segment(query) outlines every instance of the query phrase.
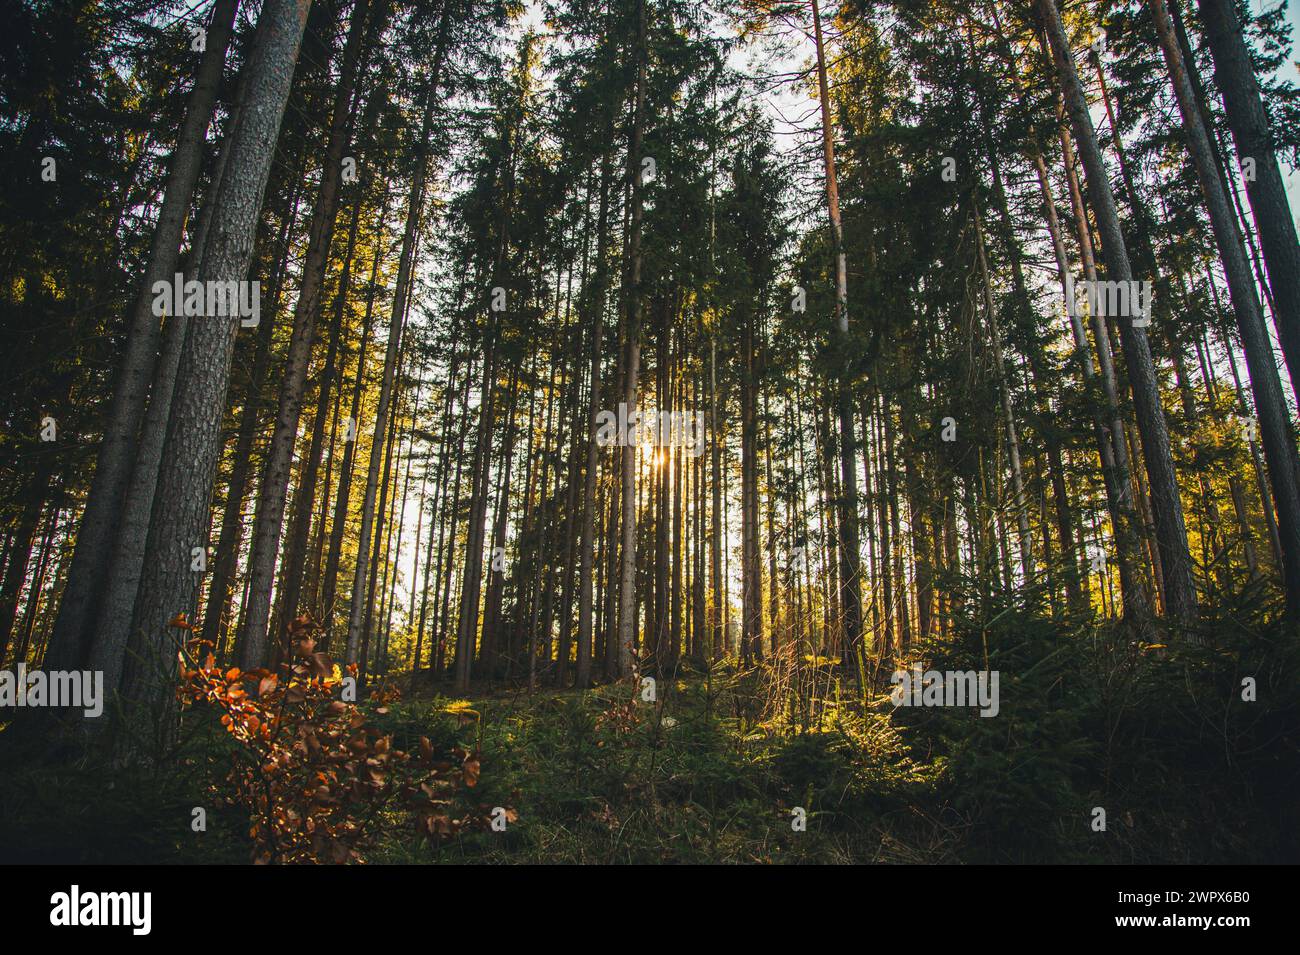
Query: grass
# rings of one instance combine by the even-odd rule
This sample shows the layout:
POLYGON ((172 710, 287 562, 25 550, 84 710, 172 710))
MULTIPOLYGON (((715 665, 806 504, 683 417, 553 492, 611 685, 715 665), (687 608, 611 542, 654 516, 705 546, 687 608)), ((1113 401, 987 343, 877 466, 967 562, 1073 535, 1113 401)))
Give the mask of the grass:
MULTIPOLYGON (((864 857, 892 859, 884 833, 909 826, 910 804, 929 785, 924 767, 912 766, 882 720, 878 726, 872 756, 893 755, 899 759, 859 759, 855 738, 834 727, 794 737, 757 724, 742 711, 751 677, 731 675, 710 681, 696 676, 660 683, 657 703, 643 702, 627 683, 588 691, 550 691, 474 698, 474 733, 481 741, 485 772, 474 796, 483 807, 511 806, 520 817, 503 832, 479 833, 437 850, 396 840, 383 844, 374 861, 417 861, 603 863, 845 861, 864 857), (795 806, 806 811, 807 831, 793 831, 795 806)), ((389 707, 393 726, 428 726, 428 710, 455 704, 440 698, 389 707)))
MULTIPOLYGON (((863 698, 844 688, 811 701, 770 669, 691 671, 657 681, 655 702, 645 701, 630 682, 581 691, 480 689, 465 700, 447 696, 445 687, 396 678, 403 697, 371 720, 402 749, 428 735, 437 748, 458 744, 481 752, 482 778, 466 795, 486 815, 499 806, 518 813, 503 831, 465 832, 438 847, 416 838, 403 818, 385 817, 365 855, 370 863, 918 863, 1005 862, 1129 863, 1276 862, 1300 860, 1300 682, 1294 638, 1278 630, 1221 627, 1211 649, 1144 646, 1097 627, 1070 633, 1052 622, 1010 615, 994 630, 969 629, 923 650, 934 669, 983 669, 985 660, 1001 673, 999 716, 984 720, 975 709, 893 708, 881 688, 863 698), (1256 680, 1257 700, 1241 700, 1243 677, 1256 680), (1106 810, 1106 831, 1093 830, 1096 807, 1106 810), (807 828, 794 828, 798 808, 807 828)), ((74 861, 243 862, 249 857, 245 818, 215 798, 232 743, 200 722, 192 726, 179 763, 151 770, 111 771, 89 760, 72 766, 11 757, 0 766, 0 844, 13 859, 74 861), (207 832, 190 831, 192 807, 207 806, 207 832)))

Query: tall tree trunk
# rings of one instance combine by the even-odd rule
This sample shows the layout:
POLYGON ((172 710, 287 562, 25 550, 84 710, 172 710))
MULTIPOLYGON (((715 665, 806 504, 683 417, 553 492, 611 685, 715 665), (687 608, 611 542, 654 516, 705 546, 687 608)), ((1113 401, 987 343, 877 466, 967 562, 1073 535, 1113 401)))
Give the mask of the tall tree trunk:
MULTIPOLYGON (((378 499, 371 508, 374 518, 373 531, 368 540, 373 540, 368 562, 368 576, 363 601, 360 650, 358 658, 360 683, 364 686, 369 668, 369 651, 376 606, 375 602, 381 568, 387 573, 388 544, 386 534, 391 526, 389 498, 394 457, 401 438, 398 427, 401 416, 401 394, 398 390, 389 413, 386 438, 375 437, 376 452, 382 449, 383 461, 382 472, 378 479, 378 499)), ((400 379, 405 362, 406 342, 404 335, 396 359, 395 377, 400 379)), ((396 321, 404 322, 405 314, 396 321)))
MULTIPOLYGON (((626 360, 623 398, 629 421, 636 412, 641 342, 640 317, 641 297, 643 189, 641 156, 644 119, 647 60, 645 0, 637 0, 636 77, 633 99, 633 115, 628 148, 628 175, 631 192, 631 209, 627 245, 626 334, 626 360)), ((621 678, 632 674, 634 645, 637 634, 636 577, 636 470, 638 447, 630 441, 621 450, 622 517, 621 530, 622 534, 619 582, 619 611, 614 673, 621 678)))
POLYGON ((859 525, 855 458, 856 442, 854 437, 849 359, 847 269, 840 212, 826 63, 819 0, 811 0, 814 26, 826 189, 835 266, 836 286, 835 308, 843 364, 838 385, 839 446, 842 492, 839 500, 840 546, 840 579, 844 634, 843 658, 846 663, 859 653, 861 640, 861 598, 859 525))
POLYGON ((590 401, 589 430, 583 492, 579 585, 579 612, 575 686, 581 690, 590 686, 593 651, 594 552, 595 538, 596 483, 600 466, 600 449, 596 440, 601 403, 601 354, 605 329, 606 273, 607 263, 609 187, 611 156, 607 151, 602 157, 601 168, 600 205, 598 219, 595 286, 589 319, 592 331, 590 370, 590 401))
MULTIPOLYGON (((350 289, 352 266, 363 200, 359 194, 354 204, 334 307, 334 313, 324 365, 320 376, 314 420, 308 451, 290 519, 277 614, 280 624, 296 615, 300 604, 314 605, 320 556, 319 548, 314 549, 311 568, 306 567, 312 520, 315 513, 315 489, 325 448, 325 433, 331 412, 331 397, 334 408, 334 426, 337 430, 342 386, 334 387, 339 374, 339 347, 344 325, 345 305, 350 289), (307 597, 303 600, 304 583, 307 587, 307 597)), ((324 542, 323 527, 328 511, 331 474, 327 466, 316 532, 317 541, 324 542)))
MULTIPOLYGON (((54 540, 58 532, 64 494, 61 482, 52 489, 46 511, 45 529, 39 548, 35 569, 32 575, 14 656, 15 663, 23 661, 28 657, 37 620, 40 615, 42 600, 51 563, 55 555, 54 540)), ((0 647, 0 663, 4 657, 4 650, 0 647)))
MULTIPOLYGON (((1128 600, 1140 599, 1139 607, 1126 604, 1125 611, 1135 620, 1145 619, 1150 614, 1143 590, 1137 582, 1133 566, 1133 554, 1136 542, 1131 496, 1128 490, 1127 465, 1121 470, 1117 465, 1114 448, 1101 407, 1103 396, 1098 394, 1097 371, 1091 357, 1090 348, 1082 322, 1070 307, 1064 307, 1074 344, 1074 350, 1089 403, 1107 502, 1116 544, 1116 558, 1120 571, 1122 592, 1128 600)), ((1037 174, 1044 202, 1047 225, 1064 296, 1070 267, 1045 165, 1041 155, 1035 154, 1037 174)), ((1091 251, 1089 247, 1084 253, 1085 261, 1091 263, 1091 251)), ((1081 243, 1087 239, 1086 230, 1081 236, 1081 243)))
MULTIPOLYGON (((517 373, 512 373, 508 389, 509 399, 505 416, 505 433, 493 520, 490 554, 504 554, 510 505, 512 466, 517 429, 515 423, 519 388, 517 373)), ((501 610, 504 595, 505 573, 494 570, 490 577, 484 610, 482 636, 479 659, 483 665, 483 675, 490 679, 495 677, 501 650, 499 635, 502 617, 501 610)), ((530 463, 533 459, 531 443, 535 434, 532 424, 531 414, 537 391, 530 388, 530 420, 526 438, 529 444, 526 458, 530 463)), ((546 393, 548 402, 547 412, 548 420, 544 433, 550 433, 550 397, 553 393, 555 362, 551 362, 552 377, 546 393)), ((545 496, 544 484, 547 460, 545 455, 542 460, 543 476, 543 500, 545 496)), ((540 550, 534 555, 539 564, 544 551, 540 550)))
MULTIPOLYGON (((1196 618, 1197 602, 1181 502, 1154 366, 1145 330, 1127 320, 1119 323, 1150 485, 1168 616, 1180 623, 1191 623, 1196 618)), ((1101 234, 1108 281, 1131 283, 1133 276, 1113 196, 1086 101, 1055 0, 1036 0, 1057 65, 1061 89, 1086 172, 1088 190, 1101 234)))
POLYGON ((95 470, 53 632, 50 638, 46 665, 52 669, 79 668, 87 658, 94 638, 92 630, 106 583, 135 453, 135 442, 144 417, 147 396, 152 382, 161 332, 159 320, 152 312, 155 282, 173 281, 184 224, 201 168, 207 129, 210 123, 239 0, 215 0, 205 46, 169 170, 162 205, 151 242, 148 263, 131 312, 123 357, 117 375, 95 470))
MULTIPOLYGON (((1278 528, 1265 467, 1257 442, 1248 438, 1247 442, 1256 476, 1256 485, 1262 510, 1269 533, 1269 538, 1275 566, 1282 567, 1282 554, 1278 528)), ((1220 332, 1224 351, 1227 356, 1234 384, 1238 407, 1243 417, 1249 415, 1249 410, 1242 385, 1233 347, 1226 335, 1220 332)), ((1210 290, 1214 291, 1213 281, 1211 276, 1210 290)))
POLYGON ((1300 616, 1300 480, 1300 460, 1265 322, 1234 215, 1223 189, 1207 133, 1164 0, 1148 0, 1183 120, 1185 138, 1198 175, 1227 282, 1244 349, 1276 508, 1282 555, 1282 573, 1288 616, 1300 616))
POLYGON ((387 430, 399 347, 407 305, 408 286, 413 274, 417 227, 423 203, 428 166, 428 146, 448 32, 449 15, 445 5, 440 17, 439 38, 433 68, 428 81, 414 174, 410 189, 400 260, 391 315, 383 378, 376 413, 376 423, 367 476, 347 635, 346 663, 358 662, 366 600, 364 596, 375 507, 383 438, 387 430))
POLYGON ((721 459, 722 436, 724 432, 719 414, 717 374, 717 345, 716 334, 710 334, 710 375, 711 497, 710 554, 710 587, 712 592, 710 632, 707 638, 708 651, 705 658, 710 665, 724 654, 723 609, 727 601, 722 574, 722 527, 723 521, 721 459))
POLYGON ((490 436, 496 415, 496 351, 498 335, 494 312, 486 334, 487 340, 480 394, 479 418, 476 429, 475 448, 470 470, 471 499, 467 530, 468 537, 463 573, 455 652, 454 676, 456 688, 463 692, 468 690, 479 625, 486 513, 489 500, 490 436))
MULTIPOLYGON (((347 142, 347 122, 369 11, 369 0, 358 0, 353 10, 342 59, 317 197, 314 205, 291 338, 280 389, 279 405, 255 515, 249 564, 250 583, 243 634, 241 664, 246 669, 254 669, 267 663, 268 628, 275 571, 293 454, 315 330, 320 310, 320 296, 336 219, 343 152, 347 142)), ((300 559, 295 578, 302 572, 300 559)), ((314 495, 314 485, 306 490, 314 495)))
POLYGON ((742 615, 741 658, 744 665, 751 665, 762 659, 762 596, 757 494, 757 402, 755 397, 757 369, 756 348, 754 340, 754 318, 752 314, 745 317, 740 341, 742 370, 740 377, 741 449, 742 482, 741 491, 742 515, 741 537, 742 549, 742 615))
POLYGON ((974 213, 978 257, 984 301, 991 339, 990 343, 1000 395, 1011 471, 1020 550, 1021 565, 1025 586, 1031 585, 1033 578, 1033 555, 1020 453, 1020 446, 1011 399, 1010 384, 1005 371, 1002 350, 1002 337, 992 296, 982 220, 977 206, 974 213))
MULTIPOLYGON (((91 647, 90 666, 105 672, 105 685, 116 689, 122 676, 125 649, 129 645, 132 610, 137 598, 151 516, 180 361, 191 319, 182 315, 167 318, 151 396, 141 432, 113 560, 100 611, 95 644, 91 647)), ((207 607, 219 607, 211 630, 219 630, 221 617, 229 603, 228 581, 235 569, 242 530, 242 507, 248 464, 258 419, 274 315, 277 310, 297 215, 298 188, 291 188, 289 209, 283 219, 269 314, 264 328, 260 327, 255 345, 254 368, 233 467, 225 512, 231 523, 222 525, 219 544, 229 544, 230 554, 218 553, 218 569, 207 607)), ((189 277, 193 277, 206 244, 220 183, 230 153, 229 140, 224 145, 210 194, 200 215, 200 226, 195 236, 189 277)), ((220 653, 224 643, 217 635, 215 652, 220 653)))
MULTIPOLYGON (((191 325, 180 362, 146 550, 145 569, 135 607, 132 631, 137 651, 129 657, 122 690, 128 703, 130 724, 138 736, 124 741, 128 751, 138 752, 139 733, 156 732, 160 743, 167 744, 175 737, 174 696, 170 689, 179 635, 170 623, 177 614, 194 615, 199 579, 191 565, 191 550, 207 545, 212 490, 221 444, 220 432, 238 320, 213 318, 191 325), (151 728, 144 722, 151 711, 155 719, 151 728)), ((206 244, 198 273, 199 281, 244 282, 248 273, 256 226, 311 0, 267 0, 259 17, 257 34, 242 84, 243 107, 232 135, 229 163, 218 190, 211 236, 206 244)))
POLYGON ((178 369, 190 320, 183 316, 168 316, 163 338, 163 348, 157 364, 153 393, 147 411, 102 604, 96 638, 90 650, 90 667, 104 672, 105 687, 116 688, 120 682, 139 583, 144 570, 143 563, 151 513, 178 369))
MULTIPOLYGON (((250 372, 240 414, 240 422, 235 447, 231 456, 231 467, 217 548, 202 623, 204 636, 213 642, 219 659, 223 655, 228 619, 231 615, 233 596, 231 584, 236 573, 244 530, 243 511, 248 482, 252 471, 254 445, 261 428, 265 384, 271 358, 274 321, 268 320, 259 325, 250 372)), ((291 242, 297 219, 299 190, 293 187, 287 214, 283 217, 272 278, 271 316, 277 314, 291 242)), ((205 202, 201 217, 210 221, 216 194, 215 187, 209 200, 205 202)), ((223 148, 223 161, 229 153, 223 148)), ((220 185, 218 176, 213 185, 220 185)))
POLYGON ((11 637, 32 551, 35 545, 39 523, 53 471, 54 461, 52 455, 46 454, 31 481, 23 508, 16 527, 0 587, 0 664, 4 661, 11 637))
POLYGON ((1256 79, 1249 51, 1233 0, 1197 0, 1214 66, 1215 81, 1222 95, 1227 119, 1240 162, 1254 160, 1254 178, 1246 177, 1246 190, 1259 236, 1275 306, 1274 318, 1293 388, 1300 379, 1300 245, 1273 144, 1274 138, 1256 79))
MULTIPOLYGON (((374 315, 378 274, 384 243, 375 242, 368 281, 362 333, 353 385, 349 416, 345 425, 344 452, 331 527, 330 538, 317 607, 317 613, 324 630, 320 644, 322 651, 327 647, 331 638, 339 569, 350 504, 357 449, 359 438, 358 432, 362 398, 365 390, 365 375, 374 315)), ((380 215, 376 221, 381 224, 386 217, 389 196, 386 190, 380 215)), ((380 452, 372 448, 372 454, 380 452)))

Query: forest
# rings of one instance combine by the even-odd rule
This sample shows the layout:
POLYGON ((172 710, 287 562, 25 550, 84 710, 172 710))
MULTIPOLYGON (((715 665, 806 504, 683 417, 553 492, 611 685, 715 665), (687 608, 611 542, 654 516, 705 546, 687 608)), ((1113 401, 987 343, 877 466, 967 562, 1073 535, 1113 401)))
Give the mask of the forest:
POLYGON ((1270 0, 10 0, 0 18, 0 841, 0 861, 25 863, 1262 864, 1300 862, 1300 242, 1300 71, 1295 4, 1270 0))

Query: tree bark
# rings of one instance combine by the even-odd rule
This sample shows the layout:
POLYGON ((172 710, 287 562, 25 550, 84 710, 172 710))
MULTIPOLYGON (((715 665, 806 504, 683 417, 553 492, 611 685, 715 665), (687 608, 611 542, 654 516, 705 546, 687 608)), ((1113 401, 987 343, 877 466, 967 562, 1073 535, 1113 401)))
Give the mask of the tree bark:
POLYGON ((838 507, 841 539, 839 550, 841 599, 844 631, 843 662, 847 663, 859 653, 861 640, 861 598, 859 525, 855 458, 856 442, 854 437, 849 358, 847 272, 840 212, 826 63, 819 0, 811 0, 814 28, 826 187, 836 279, 835 308, 843 366, 838 384, 839 449, 842 490, 838 507))
POLYGON ((1292 619, 1300 615, 1300 467, 1295 440, 1265 322, 1236 221, 1221 184, 1208 136, 1164 0, 1148 0, 1183 120, 1185 139, 1194 163, 1221 258, 1244 349, 1276 508, 1282 556, 1282 576, 1288 614, 1292 619))
MULTIPOLYGON (((1129 321, 1119 323, 1151 490, 1157 540, 1168 616, 1180 623, 1193 623, 1198 609, 1181 501, 1153 362, 1145 330, 1129 321)), ((1132 282, 1133 276, 1113 196, 1086 101, 1055 0, 1037 0, 1057 66, 1061 88, 1086 173, 1088 190, 1101 234, 1108 281, 1132 282)))
POLYGON ((440 17, 438 46, 427 88, 414 176, 411 186, 389 330, 383 379, 376 414, 376 423, 368 470, 349 618, 346 657, 347 664, 355 663, 360 649, 364 611, 364 586, 367 576, 370 546, 383 437, 387 430, 397 355, 406 307, 407 288, 412 274, 417 225, 424 197, 428 163, 428 144, 442 66, 448 37, 449 13, 445 6, 440 17))
POLYGON ((1239 160, 1254 159, 1255 177, 1246 179, 1246 190, 1259 236, 1275 307, 1274 318, 1293 389, 1300 378, 1300 246, 1274 147, 1274 138, 1233 0, 1197 0, 1214 66, 1215 82, 1222 95, 1227 119, 1239 160))
POLYGON ((320 295, 337 212, 342 159, 347 140, 347 122, 369 10, 369 0, 359 0, 353 10, 342 59, 319 188, 313 211, 291 338, 280 389, 279 406, 256 510, 249 563, 250 583, 243 634, 241 664, 247 670, 266 664, 271 597, 293 454, 315 330, 320 311, 320 295))
POLYGON ((78 533, 68 576, 47 653, 47 666, 53 669, 77 669, 87 658, 94 638, 91 628, 97 619, 132 470, 137 433, 143 421, 148 393, 153 380, 161 328, 152 308, 154 283, 173 280, 183 229, 201 168, 206 131, 210 123, 239 0, 217 0, 213 8, 206 43, 172 159, 159 217, 155 226, 145 273, 130 316, 124 354, 119 367, 93 479, 78 533))
POLYGON ((597 443, 598 417, 601 410, 601 354, 605 332, 604 316, 606 295, 605 278, 607 263, 610 154, 605 152, 601 164, 600 206, 598 217, 595 287, 589 320, 592 328, 590 371, 590 404, 588 441, 583 490, 579 584, 579 613, 575 685, 579 689, 590 687, 593 653, 594 551, 595 537, 596 484, 600 465, 600 449, 597 443))
MULTIPOLYGON (((641 256, 641 239, 643 208, 643 189, 641 159, 645 103, 646 69, 646 21, 645 0, 639 0, 637 7, 636 69, 633 114, 628 150, 628 174, 631 192, 631 211, 627 244, 626 335, 626 356, 623 398, 629 422, 636 412, 640 358, 641 256)), ((620 678, 629 676, 633 669, 634 644, 637 636, 636 571, 636 471, 638 447, 630 441, 621 450, 622 511, 621 516, 621 545, 617 642, 612 651, 615 658, 614 675, 620 678)))
POLYGON ((1018 435, 1011 399, 1010 384, 1005 371, 1002 350, 1002 337, 993 301, 980 213, 977 207, 974 212, 978 259, 981 274, 986 315, 989 327, 995 374, 998 380, 1011 471, 1020 550, 1021 565, 1025 586, 1031 585, 1033 578, 1033 558, 1018 435))
MULTIPOLYGON (((135 608, 132 630, 138 641, 123 677, 131 727, 141 733, 153 730, 159 743, 169 745, 175 734, 174 699, 171 686, 179 637, 171 622, 177 614, 193 615, 200 580, 191 568, 191 548, 207 546, 211 494, 221 447, 220 431, 238 320, 211 318, 192 324, 182 353, 146 549, 145 570, 135 608), (155 718, 152 728, 143 722, 151 711, 155 718)), ((232 135, 229 163, 218 190, 212 229, 198 272, 199 281, 242 282, 247 276, 256 226, 311 0, 267 0, 260 14, 254 48, 242 84, 243 106, 232 135)), ((137 738, 126 742, 129 751, 139 752, 137 738)))

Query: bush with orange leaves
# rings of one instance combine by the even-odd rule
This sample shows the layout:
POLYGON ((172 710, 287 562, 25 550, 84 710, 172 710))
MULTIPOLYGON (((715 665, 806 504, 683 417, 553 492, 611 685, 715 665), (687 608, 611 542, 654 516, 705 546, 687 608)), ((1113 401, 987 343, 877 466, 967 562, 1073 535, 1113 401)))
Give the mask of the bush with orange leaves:
MULTIPOLYGON (((418 752, 405 752, 392 746, 392 738, 367 725, 364 709, 334 698, 341 681, 334 678, 334 665, 324 653, 314 651, 318 625, 305 616, 290 623, 289 642, 293 657, 273 671, 217 668, 209 641, 192 639, 181 657, 180 695, 182 708, 211 707, 220 713, 220 722, 237 744, 238 758, 226 779, 225 800, 249 812, 254 863, 343 863, 364 861, 360 852, 372 843, 380 825, 395 814, 407 816, 420 836, 439 843, 467 829, 486 829, 491 821, 468 810, 456 812, 457 794, 478 782, 479 757, 457 746, 436 754, 427 737, 420 737, 418 752)), ((194 629, 179 619, 175 626, 194 629)), ((381 705, 375 712, 381 716, 388 711, 381 705)))

